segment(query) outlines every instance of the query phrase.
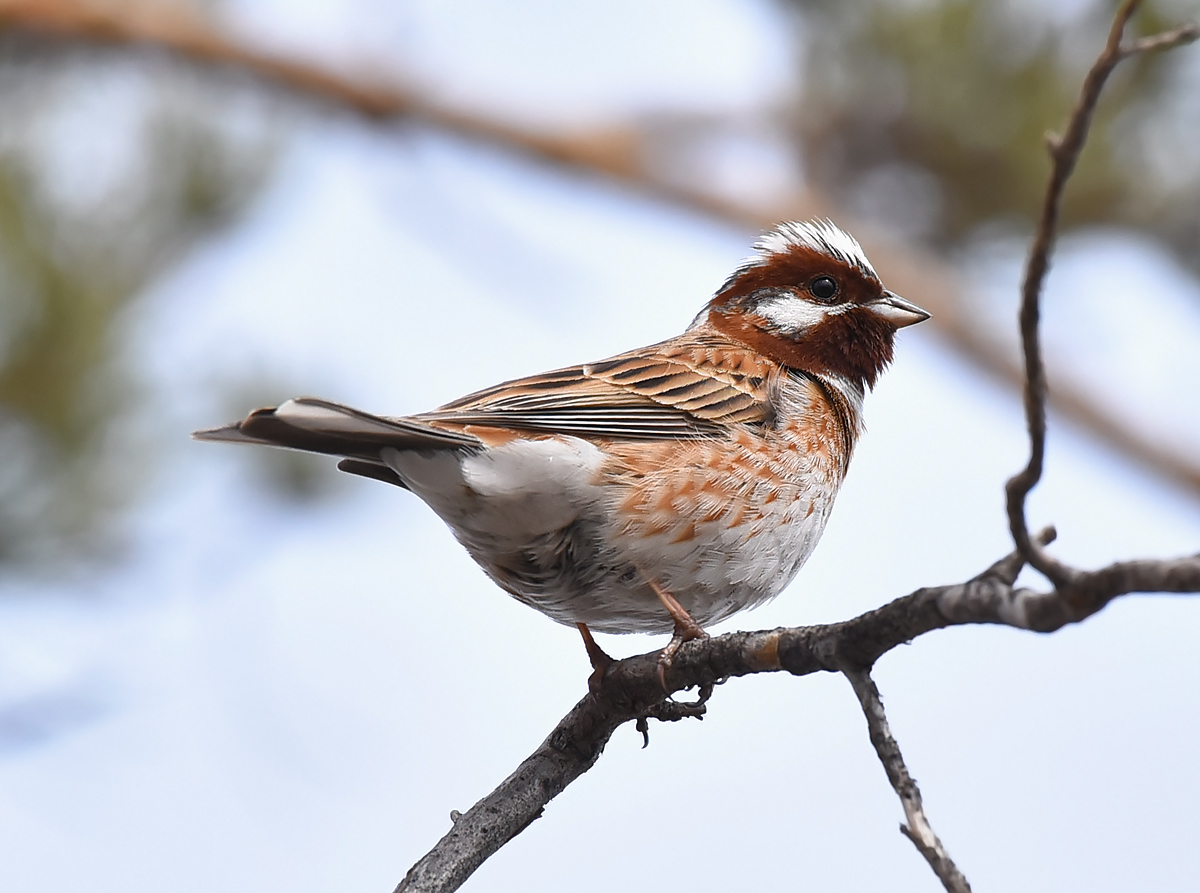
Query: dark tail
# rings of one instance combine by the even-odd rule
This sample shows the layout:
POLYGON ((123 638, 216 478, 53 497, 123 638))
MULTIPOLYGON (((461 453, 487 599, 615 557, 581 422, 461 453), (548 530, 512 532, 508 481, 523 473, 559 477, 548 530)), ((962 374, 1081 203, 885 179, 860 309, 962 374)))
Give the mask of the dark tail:
POLYGON ((243 421, 214 429, 194 432, 193 438, 203 441, 265 445, 344 457, 338 468, 349 473, 367 477, 404 487, 403 481, 381 459, 382 448, 391 447, 401 450, 474 450, 483 446, 478 439, 468 434, 437 428, 409 419, 380 417, 338 404, 314 398, 295 398, 276 407, 256 410, 243 421))

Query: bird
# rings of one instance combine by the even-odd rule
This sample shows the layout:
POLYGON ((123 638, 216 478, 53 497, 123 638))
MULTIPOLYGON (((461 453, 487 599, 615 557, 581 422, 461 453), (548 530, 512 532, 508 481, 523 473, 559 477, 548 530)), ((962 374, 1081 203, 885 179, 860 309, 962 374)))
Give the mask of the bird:
POLYGON ((251 413, 241 422, 193 433, 198 440, 282 447, 340 457, 339 470, 408 489, 432 509, 491 580, 517 600, 581 632, 596 676, 611 662, 590 633, 672 633, 657 663, 660 682, 682 643, 707 636, 703 628, 775 597, 792 581, 819 541, 863 428, 863 398, 892 360, 896 330, 930 318, 926 311, 885 288, 857 240, 827 219, 782 223, 766 232, 680 335, 626 353, 498 384, 420 414, 379 416, 326 400, 301 396, 251 413))

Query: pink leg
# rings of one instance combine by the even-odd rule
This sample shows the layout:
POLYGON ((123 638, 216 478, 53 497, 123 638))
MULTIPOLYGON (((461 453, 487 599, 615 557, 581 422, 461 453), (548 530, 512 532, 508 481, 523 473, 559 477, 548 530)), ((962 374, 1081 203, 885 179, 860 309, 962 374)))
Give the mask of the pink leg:
POLYGON ((680 646, 685 642, 708 637, 707 633, 702 629, 675 598, 652 580, 649 584, 674 621, 674 632, 671 640, 659 655, 657 670, 658 677, 664 691, 668 691, 665 674, 680 646))

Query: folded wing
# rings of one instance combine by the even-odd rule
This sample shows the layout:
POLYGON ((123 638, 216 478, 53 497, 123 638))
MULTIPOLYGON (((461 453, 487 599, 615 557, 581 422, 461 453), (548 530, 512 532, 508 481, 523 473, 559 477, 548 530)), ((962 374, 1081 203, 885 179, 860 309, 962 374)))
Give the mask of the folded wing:
POLYGON ((614 439, 662 439, 720 435, 730 424, 763 424, 773 419, 765 369, 723 369, 708 356, 697 356, 703 346, 667 343, 596 363, 581 365, 505 383, 451 402, 437 411, 413 417, 420 420, 614 439))
POLYGON ((470 428, 495 428, 539 434, 562 434, 594 439, 651 440, 722 436, 731 424, 763 425, 773 420, 767 368, 746 359, 728 359, 722 346, 683 338, 592 364, 585 364, 504 383, 462 398, 431 412, 403 418, 381 417, 317 398, 296 398, 273 408, 257 410, 238 423, 193 434, 198 440, 269 445, 344 457, 338 466, 343 471, 403 486, 402 480, 379 458, 382 448, 423 451, 484 449, 483 441, 470 428))

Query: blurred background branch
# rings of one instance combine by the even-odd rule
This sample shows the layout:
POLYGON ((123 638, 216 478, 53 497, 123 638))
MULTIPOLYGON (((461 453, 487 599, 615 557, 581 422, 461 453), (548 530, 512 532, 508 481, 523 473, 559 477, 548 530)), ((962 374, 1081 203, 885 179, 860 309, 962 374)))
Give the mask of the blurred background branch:
POLYGON ((130 303, 202 238, 235 220, 267 169, 269 138, 257 128, 238 127, 225 90, 188 77, 175 65, 158 62, 157 87, 142 82, 143 67, 100 57, 92 50, 27 40, 7 30, 0 34, 0 285, 0 448, 6 460, 0 474, 0 563, 44 567, 63 562, 69 555, 113 553, 114 513, 139 492, 152 449, 146 428, 148 394, 129 365, 120 325, 130 303))
MULTIPOLYGON (((555 132, 453 107, 394 77, 361 78, 250 46, 225 33, 205 8, 177 4, 6 0, 0 3, 0 97, 7 125, 0 153, 0 225, 5 337, 0 356, 0 437, 13 460, 0 479, 0 559, 60 555, 110 529, 111 511, 137 487, 120 461, 135 445, 119 442, 137 405, 135 379, 122 369, 113 329, 124 307, 201 237, 235 220, 270 166, 271 112, 254 125, 231 123, 225 97, 252 94, 253 80, 374 119, 409 119, 584 173, 613 178, 631 189, 751 228, 764 228, 782 219, 829 215, 856 232, 895 288, 931 308, 940 335, 979 368, 1015 389, 1022 379, 1017 349, 964 284, 960 268, 982 244, 1030 232, 1043 165, 1041 134, 1064 110, 1103 15, 1089 7, 1060 22, 1020 5, 951 0, 917 4, 790 2, 798 16, 802 60, 793 101, 773 114, 804 175, 803 185, 767 195, 742 195, 696 169, 706 141, 739 125, 718 119, 660 116, 555 132), (47 131, 80 114, 69 81, 129 79, 135 63, 156 72, 137 112, 116 121, 123 134, 78 134, 79 140, 132 140, 139 160, 87 184, 40 152, 47 131), (200 75, 196 62, 250 75, 250 83, 200 75)), ((1063 216, 1066 231, 1118 221, 1158 238, 1193 273, 1200 272, 1200 157, 1192 150, 1195 98, 1182 63, 1133 60, 1099 112, 1093 150, 1082 164, 1063 216)), ((1053 377, 1052 406, 1111 446, 1200 497, 1200 445, 1141 425, 1113 405, 1104 389, 1064 370, 1053 377)), ((1153 30, 1163 18, 1151 8, 1143 27, 1153 30)), ((259 112, 271 105, 258 91, 259 112)))

